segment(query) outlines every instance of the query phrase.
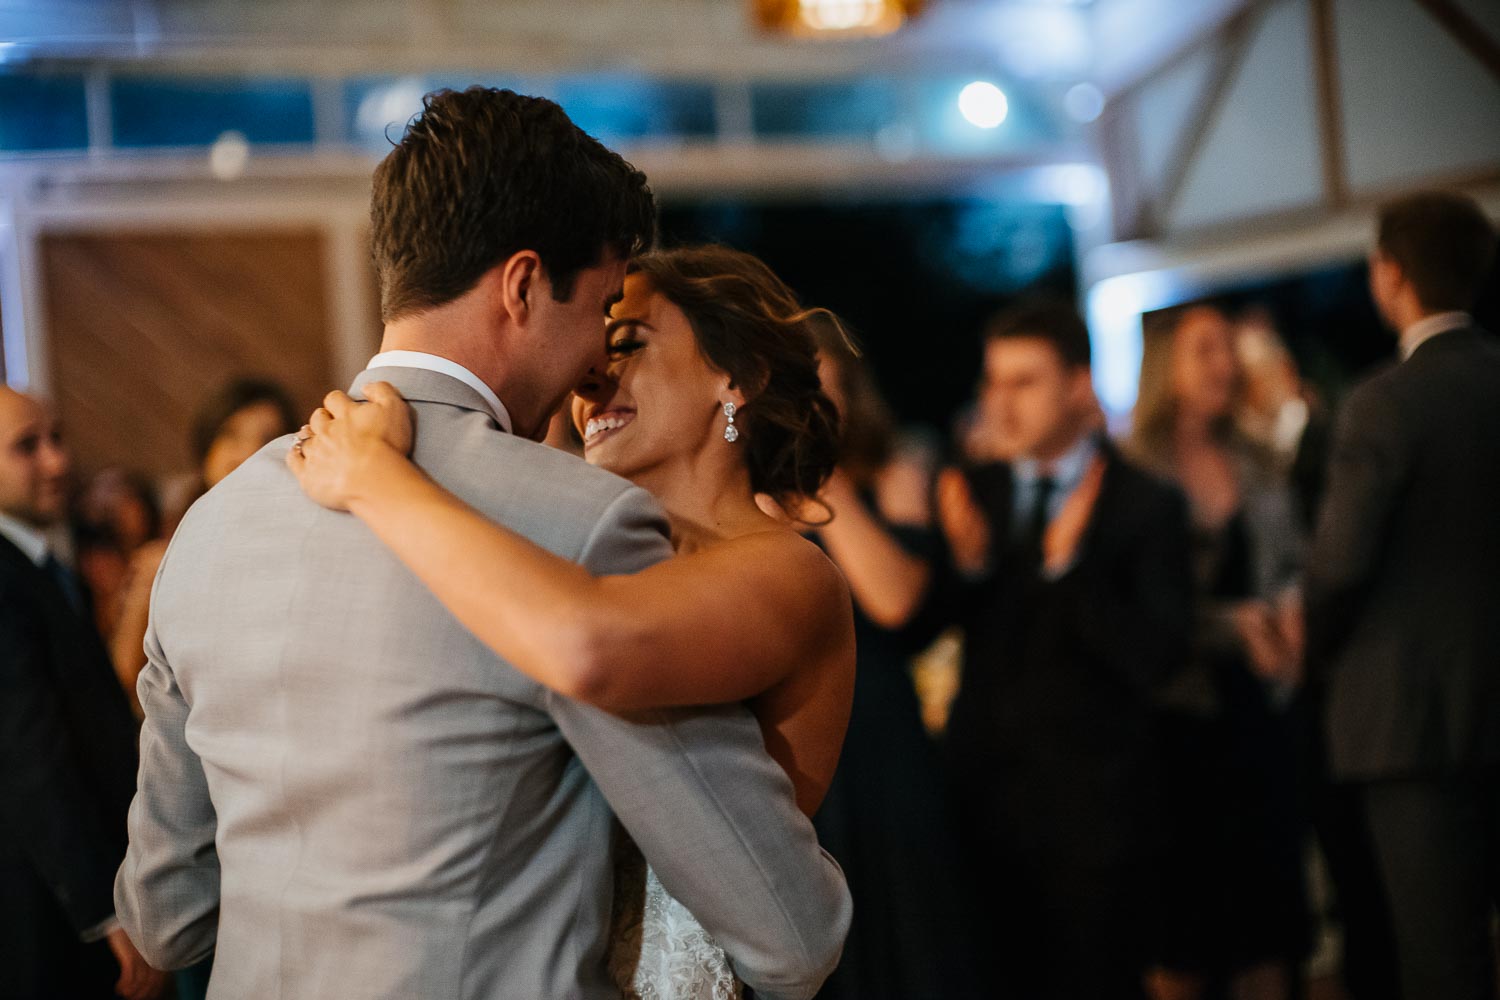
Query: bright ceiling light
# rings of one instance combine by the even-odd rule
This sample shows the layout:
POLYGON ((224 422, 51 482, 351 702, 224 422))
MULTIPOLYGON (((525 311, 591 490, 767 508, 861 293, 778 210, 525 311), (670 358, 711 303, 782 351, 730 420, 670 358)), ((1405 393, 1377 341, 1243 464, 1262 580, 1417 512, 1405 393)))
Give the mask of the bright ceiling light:
POLYGON ((874 36, 888 34, 898 29, 907 19, 920 11, 926 0, 751 0, 755 21, 766 30, 803 37, 825 37, 874 36))
POLYGON ((879 0, 799 0, 800 17, 811 29, 822 31, 847 31, 857 29, 867 30, 879 23, 885 4, 879 0))
POLYGON ((964 87, 958 98, 958 106, 965 119, 977 128, 990 129, 998 127, 1008 116, 1008 101, 1004 93, 995 84, 985 81, 975 81, 964 87))

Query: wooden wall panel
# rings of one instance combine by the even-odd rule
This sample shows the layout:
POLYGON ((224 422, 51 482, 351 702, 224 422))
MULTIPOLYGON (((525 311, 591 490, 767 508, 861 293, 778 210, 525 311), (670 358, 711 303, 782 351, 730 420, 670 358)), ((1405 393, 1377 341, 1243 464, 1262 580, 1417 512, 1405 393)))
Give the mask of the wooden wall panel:
POLYGON ((309 411, 331 386, 331 359, 324 277, 323 238, 317 230, 103 234, 54 234, 44 237, 41 246, 52 390, 80 468, 88 471, 116 463, 159 476, 190 469, 189 431, 195 410, 226 380, 241 375, 270 376, 288 387, 298 408, 309 411))

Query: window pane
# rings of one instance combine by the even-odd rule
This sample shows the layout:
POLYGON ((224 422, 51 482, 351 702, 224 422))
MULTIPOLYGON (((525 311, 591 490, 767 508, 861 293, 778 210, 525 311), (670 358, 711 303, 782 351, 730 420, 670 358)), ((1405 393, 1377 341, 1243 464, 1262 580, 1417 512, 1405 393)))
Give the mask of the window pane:
POLYGON ((558 80, 543 93, 557 101, 580 128, 604 142, 658 138, 710 138, 715 130, 713 89, 709 83, 657 81, 625 76, 595 76, 558 80))
POLYGON ((315 140, 311 88, 306 80, 261 78, 253 79, 194 78, 162 79, 125 77, 111 81, 114 144, 123 147, 210 145, 228 130, 242 133, 250 143, 283 144, 309 144, 315 140))
POLYGON ((21 75, 0 75, 0 150, 10 151, 84 149, 88 142, 84 84, 81 76, 36 77, 21 75))
POLYGON ((898 119, 900 111, 900 97, 897 83, 889 79, 869 79, 858 81, 756 84, 751 91, 754 128, 761 135, 776 137, 872 139, 882 128, 898 119))

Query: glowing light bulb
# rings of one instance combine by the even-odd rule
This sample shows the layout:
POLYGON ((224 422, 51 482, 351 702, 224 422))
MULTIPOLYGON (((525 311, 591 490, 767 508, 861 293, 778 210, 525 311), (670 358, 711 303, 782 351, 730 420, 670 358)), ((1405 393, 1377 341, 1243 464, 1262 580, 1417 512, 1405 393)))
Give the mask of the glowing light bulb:
POLYGON ((801 0, 799 5, 802 19, 812 29, 822 31, 846 31, 873 27, 879 23, 885 15, 886 0, 801 0))
POLYGON ((1008 101, 1004 93, 995 85, 986 81, 975 81, 964 87, 959 96, 958 103, 960 111, 966 120, 978 128, 991 129, 998 127, 1008 116, 1008 101))

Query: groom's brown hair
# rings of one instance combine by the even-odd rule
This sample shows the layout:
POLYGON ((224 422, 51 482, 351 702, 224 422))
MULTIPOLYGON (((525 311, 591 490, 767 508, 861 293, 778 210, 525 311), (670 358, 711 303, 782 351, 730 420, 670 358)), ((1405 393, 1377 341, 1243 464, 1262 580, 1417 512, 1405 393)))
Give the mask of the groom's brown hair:
POLYGON ((605 250, 623 258, 649 247, 655 235, 655 203, 644 174, 578 128, 555 102, 476 85, 463 91, 439 90, 424 97, 424 107, 374 173, 371 205, 372 251, 380 282, 382 317, 386 322, 449 302, 470 290, 484 273, 521 249, 538 253, 558 301, 569 300, 578 271, 598 264, 605 250))

